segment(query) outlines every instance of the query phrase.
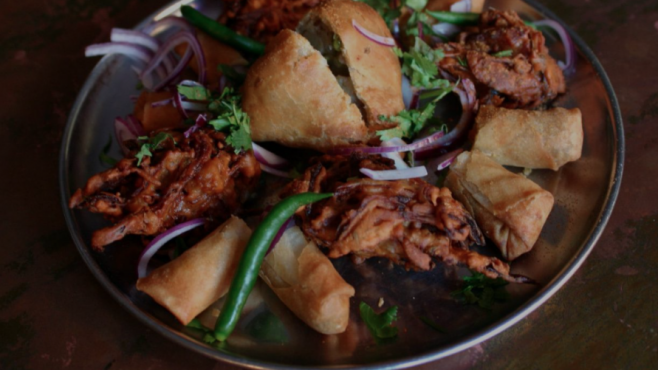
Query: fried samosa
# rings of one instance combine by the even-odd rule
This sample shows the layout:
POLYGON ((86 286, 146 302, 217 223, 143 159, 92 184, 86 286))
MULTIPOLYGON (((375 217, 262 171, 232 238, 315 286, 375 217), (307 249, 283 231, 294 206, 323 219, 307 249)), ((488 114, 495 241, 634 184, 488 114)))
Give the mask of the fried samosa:
POLYGON ((295 226, 285 232, 275 247, 265 258, 259 275, 293 313, 313 329, 323 334, 336 334, 345 331, 349 320, 349 300, 355 293, 354 288, 343 280, 330 261, 317 247, 312 241, 308 242, 299 228, 295 226))
POLYGON ((475 218, 480 228, 499 248, 504 258, 510 261, 531 250, 537 240, 554 203, 553 195, 522 175, 512 173, 486 155, 478 151, 460 153, 451 166, 445 184, 453 194, 475 218))
POLYGON ((578 160, 581 156, 583 144, 583 132, 581 111, 577 108, 571 109, 557 108, 541 111, 535 111, 500 108, 492 106, 482 106, 476 118, 475 132, 476 132, 473 148, 489 156, 500 164, 535 169, 548 169, 557 170, 563 165, 569 162, 578 160))
POLYGON ((180 322, 186 325, 196 316, 225 294, 229 289, 232 279, 245 247, 251 235, 251 231, 244 221, 239 218, 233 216, 198 243, 174 260, 156 269, 144 278, 139 278, 136 284, 137 289, 146 293, 161 305, 168 309, 180 322))

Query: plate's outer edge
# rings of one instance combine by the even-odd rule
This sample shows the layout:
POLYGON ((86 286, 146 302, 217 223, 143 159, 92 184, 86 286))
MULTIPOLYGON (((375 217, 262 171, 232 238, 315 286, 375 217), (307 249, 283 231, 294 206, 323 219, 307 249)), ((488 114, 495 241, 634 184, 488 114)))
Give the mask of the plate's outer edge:
MULTIPOLYGON (((544 6, 532 0, 525 0, 525 2, 547 18, 555 20, 564 27, 580 50, 589 60, 604 86, 607 93, 614 121, 615 149, 613 160, 614 169, 611 175, 605 205, 600 215, 598 223, 580 251, 562 271, 543 289, 530 300, 496 323, 473 334, 448 347, 444 347, 415 356, 357 367, 365 369, 398 369, 422 364, 455 354, 493 337, 511 327, 539 307, 567 282, 578 269, 592 250, 602 233, 612 213, 620 188, 623 170, 625 153, 625 144, 621 112, 616 95, 606 73, 595 55, 579 36, 544 6)), ((158 333, 182 346, 215 359, 254 369, 302 369, 316 367, 294 366, 255 360, 232 355, 215 350, 194 341, 184 335, 165 326, 152 316, 144 312, 132 303, 108 278, 96 262, 81 237, 77 226, 68 207, 69 192, 68 149, 74 126, 83 104, 93 85, 92 82, 103 73, 104 60, 101 60, 91 72, 75 101, 62 137, 59 166, 61 203, 67 226, 78 251, 94 276, 111 295, 140 321, 158 333)), ((173 6, 169 4, 156 11, 139 26, 142 25, 173 6)), ((345 368, 348 366, 329 366, 326 368, 345 368)))

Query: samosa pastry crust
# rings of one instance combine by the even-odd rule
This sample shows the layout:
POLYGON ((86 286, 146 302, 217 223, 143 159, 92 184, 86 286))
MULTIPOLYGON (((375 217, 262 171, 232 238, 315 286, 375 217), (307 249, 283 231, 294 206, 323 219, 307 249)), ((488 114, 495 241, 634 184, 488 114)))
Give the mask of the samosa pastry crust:
POLYGON ((307 242, 304 235, 298 227, 294 227, 286 231, 271 253, 265 258, 260 273, 261 277, 291 311, 313 329, 323 334, 336 334, 345 331, 349 320, 349 300, 355 293, 354 288, 343 280, 334 267, 330 260, 321 252, 313 242, 307 242))
POLYGON ((251 235, 251 231, 244 221, 236 217, 232 217, 194 246, 172 261, 158 268, 145 277, 138 280, 136 285, 137 289, 146 293, 161 305, 168 309, 180 322, 186 325, 195 317, 228 291, 234 274, 245 247, 251 235))
POLYGON ((360 26, 380 36, 392 38, 390 31, 381 17, 374 9, 364 3, 351 0, 330 0, 322 2, 311 10, 301 21, 297 30, 310 41, 312 45, 322 52, 324 44, 334 44, 325 42, 321 46, 317 44, 323 33, 332 41, 335 34, 342 46, 341 50, 337 51, 349 71, 349 77, 365 114, 364 119, 372 129, 380 129, 376 126, 388 127, 391 125, 380 120, 381 115, 388 116, 397 114, 404 109, 401 87, 401 70, 398 58, 390 47, 377 44, 357 31, 353 24, 353 20, 360 26))
POLYGON ((581 112, 578 108, 570 109, 558 108, 542 111, 533 111, 517 109, 507 109, 486 105, 481 107, 477 116, 475 128, 476 134, 473 149, 478 150, 492 158, 500 164, 535 169, 541 169, 545 168, 557 170, 563 165, 569 162, 578 160, 581 156, 583 141, 583 132, 581 112))
POLYGON ((356 105, 352 103, 349 95, 345 93, 328 67, 326 59, 303 37, 291 30, 283 30, 268 45, 265 55, 258 59, 248 71, 243 88, 243 108, 251 120, 252 140, 257 141, 274 141, 290 147, 312 148, 321 151, 337 146, 352 145, 362 143, 367 139, 367 128, 356 105))
POLYGON ((452 192, 454 197, 464 204, 465 208, 474 216, 481 229, 498 247, 505 258, 510 261, 531 250, 538 238, 554 203, 553 195, 522 175, 514 174, 479 151, 460 153, 451 166, 445 184, 452 192))

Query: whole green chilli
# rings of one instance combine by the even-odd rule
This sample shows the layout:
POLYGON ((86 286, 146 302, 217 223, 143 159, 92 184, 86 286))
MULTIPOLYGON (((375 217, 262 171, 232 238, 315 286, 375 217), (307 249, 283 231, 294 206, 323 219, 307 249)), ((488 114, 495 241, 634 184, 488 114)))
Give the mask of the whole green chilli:
POLYGON ((479 13, 463 13, 459 12, 439 11, 429 11, 429 10, 425 12, 430 16, 439 21, 442 22, 465 26, 477 25, 479 21, 480 15, 479 13))
POLYGON ((184 18, 188 20, 192 24, 212 37, 237 49, 245 52, 257 55, 263 55, 265 48, 264 44, 247 37, 238 34, 234 31, 222 24, 212 19, 207 17, 200 12, 190 6, 185 5, 181 7, 181 12, 184 18))
POLYGON ((334 196, 330 193, 304 193, 291 196, 276 204, 253 233, 244 251, 234 276, 224 304, 216 323, 214 333, 215 338, 220 341, 224 341, 232 332, 238 321, 245 303, 256 282, 261 265, 268 249, 278 231, 283 225, 295 212, 299 207, 334 196))

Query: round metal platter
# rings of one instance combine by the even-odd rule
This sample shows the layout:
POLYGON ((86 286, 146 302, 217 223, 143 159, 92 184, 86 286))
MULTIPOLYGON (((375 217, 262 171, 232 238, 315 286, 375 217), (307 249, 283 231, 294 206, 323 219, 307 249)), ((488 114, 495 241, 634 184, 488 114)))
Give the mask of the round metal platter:
MULTIPOLYGON (((579 37, 570 31, 578 50, 577 72, 567 78, 568 91, 555 105, 566 107, 578 107, 582 110, 585 135, 583 155, 579 161, 567 164, 558 171, 533 171, 529 177, 555 196, 555 205, 538 242, 530 253, 513 262, 512 272, 534 278, 540 286, 511 284, 506 287, 511 299, 488 310, 459 303, 450 296, 468 270, 440 265, 428 272, 406 271, 380 259, 372 259, 357 266, 345 258, 334 261, 339 272, 357 291, 351 302, 350 324, 344 334, 328 336, 318 334, 298 320, 265 285, 259 283, 251 296, 236 332, 221 346, 204 345, 198 333, 184 327, 168 312, 135 288, 136 276, 135 267, 142 247, 137 238, 130 238, 107 247, 104 253, 93 252, 88 244, 92 232, 107 223, 100 217, 83 211, 69 211, 67 204, 70 195, 92 175, 106 169, 98 160, 101 149, 113 133, 113 118, 133 112, 129 96, 137 94, 137 78, 126 58, 115 56, 104 57, 93 70, 76 101, 63 137, 60 166, 60 181, 63 211, 76 246, 91 271, 112 296, 149 327, 181 345, 213 358, 252 368, 355 367, 400 368, 420 364, 456 353, 494 336, 513 325, 542 304, 572 276, 593 248, 611 214, 620 185, 624 154, 623 131, 619 107, 610 82, 597 59, 579 37), (358 314, 358 304, 363 301, 376 308, 381 297, 384 308, 398 305, 398 337, 391 342, 375 343, 358 314), (438 331, 424 324, 421 318, 429 319, 443 329, 438 331)), ((552 13, 537 4, 512 0, 508 1, 488 1, 486 5, 499 9, 514 9, 527 20, 556 19, 552 13)), ((181 2, 176 2, 162 9, 138 26, 177 12, 181 2)), ((561 44, 547 36, 548 46, 557 57, 562 53, 561 44)), ((206 322, 213 315, 211 309, 201 316, 206 322)), ((495 248, 490 246, 482 251, 495 255, 495 248)), ((110 154, 119 157, 116 142, 110 154)))

